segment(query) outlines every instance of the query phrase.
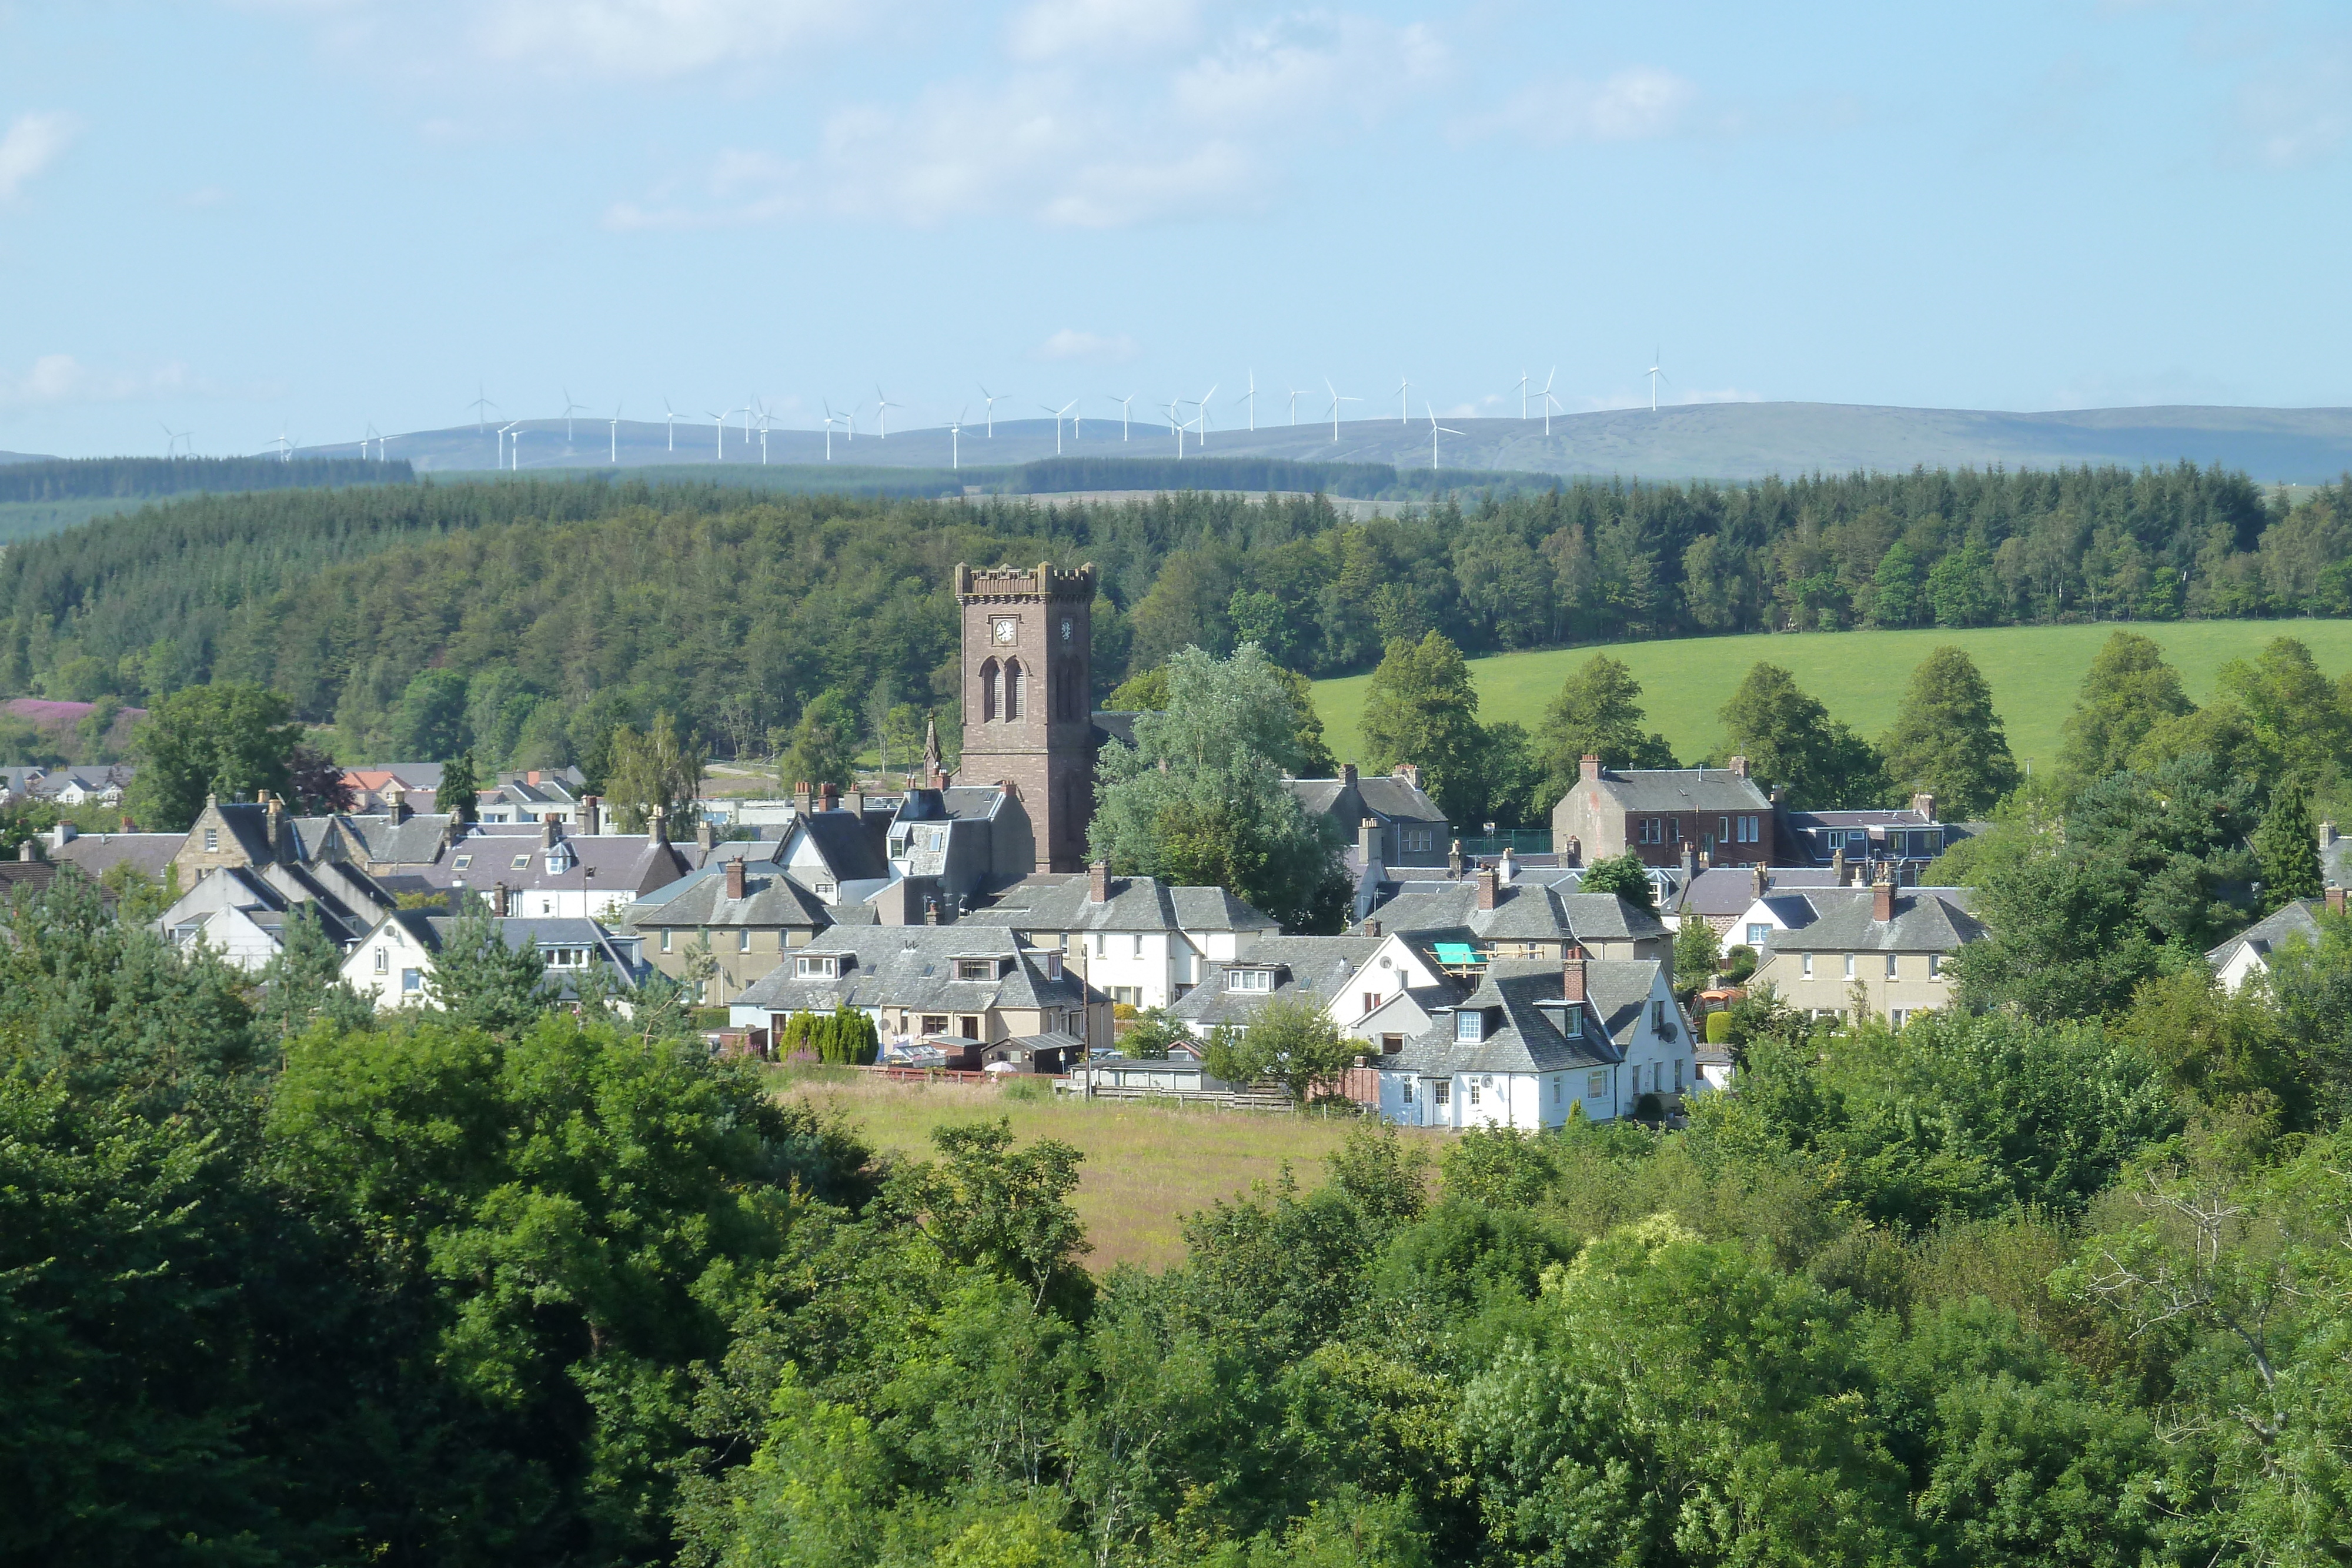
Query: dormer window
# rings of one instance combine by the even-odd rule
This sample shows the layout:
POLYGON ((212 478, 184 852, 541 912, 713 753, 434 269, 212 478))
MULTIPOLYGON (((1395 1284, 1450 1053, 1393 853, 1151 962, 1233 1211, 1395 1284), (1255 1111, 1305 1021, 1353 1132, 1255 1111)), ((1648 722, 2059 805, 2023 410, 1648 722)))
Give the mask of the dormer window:
POLYGON ((1048 952, 1042 955, 1045 976, 1048 980, 1059 981, 1063 977, 1062 964, 1062 956, 1055 952, 1048 952))
POLYGON ((1262 968, 1235 968, 1227 970, 1226 988, 1227 991, 1242 992, 1267 992, 1273 988, 1273 970, 1262 968))
POLYGON ((835 955, 803 955, 796 957, 796 977, 803 978, 838 978, 838 960, 835 955))
POLYGON ((990 981, 1000 977, 997 958, 960 958, 955 961, 955 978, 960 981, 990 981))
POLYGON ((1486 1018, 1483 1010, 1465 1009, 1455 1014, 1455 1038, 1457 1041, 1476 1042, 1486 1039, 1486 1018))

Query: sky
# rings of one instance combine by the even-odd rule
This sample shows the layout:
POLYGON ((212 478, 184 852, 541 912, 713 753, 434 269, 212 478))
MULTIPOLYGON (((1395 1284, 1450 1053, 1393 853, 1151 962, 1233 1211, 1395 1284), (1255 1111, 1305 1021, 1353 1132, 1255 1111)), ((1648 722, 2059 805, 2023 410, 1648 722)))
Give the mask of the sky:
POLYGON ((1089 415, 1256 383, 1260 420, 1327 409, 1326 380, 1376 409, 1409 377, 1415 413, 1517 414, 1520 376, 1550 376, 1567 411, 1633 405, 1655 356, 1661 400, 1758 399, 2034 410, 2162 402, 2352 405, 2352 9, 2294 0, 1978 0, 1968 5, 1518 3, 1240 5, 1215 0, 0 0, 0 451, 161 454, 172 430, 207 455, 465 423, 478 394, 507 417, 727 408, 758 400, 792 426, 887 392, 893 427, 941 423, 997 392, 999 417, 1081 398, 1089 415))

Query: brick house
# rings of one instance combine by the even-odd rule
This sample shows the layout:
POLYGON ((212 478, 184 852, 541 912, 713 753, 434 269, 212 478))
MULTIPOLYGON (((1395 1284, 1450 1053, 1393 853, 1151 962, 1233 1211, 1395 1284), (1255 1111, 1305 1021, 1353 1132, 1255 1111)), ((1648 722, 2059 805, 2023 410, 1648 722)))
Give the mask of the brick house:
POLYGON ((1775 858, 1775 803, 1749 779, 1747 758, 1734 756, 1728 767, 1680 769, 1604 769, 1596 756, 1583 757, 1579 779, 1557 803, 1552 813, 1553 843, 1564 864, 1587 864, 1633 851, 1645 864, 1661 867, 1681 866, 1686 849, 1717 865, 1772 862, 1775 858))

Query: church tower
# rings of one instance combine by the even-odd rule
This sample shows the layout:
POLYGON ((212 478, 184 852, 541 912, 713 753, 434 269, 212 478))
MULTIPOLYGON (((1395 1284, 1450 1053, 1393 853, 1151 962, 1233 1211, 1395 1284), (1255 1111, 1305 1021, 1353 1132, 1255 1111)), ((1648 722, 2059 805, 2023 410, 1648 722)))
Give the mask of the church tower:
POLYGON ((1095 742, 1092 714, 1090 607, 1096 588, 1092 564, 1066 572, 1043 562, 1035 568, 956 569, 956 591, 961 615, 963 742, 959 780, 970 784, 1014 783, 1032 823, 1038 872, 1079 872, 1086 866, 1087 831, 1093 810, 1095 742))

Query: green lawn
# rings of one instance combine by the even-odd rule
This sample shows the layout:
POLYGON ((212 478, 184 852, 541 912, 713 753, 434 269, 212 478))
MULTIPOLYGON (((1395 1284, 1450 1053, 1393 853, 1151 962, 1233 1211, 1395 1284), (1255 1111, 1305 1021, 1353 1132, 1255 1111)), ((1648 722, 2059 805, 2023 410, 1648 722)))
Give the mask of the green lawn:
MULTIPOLYGON (((1759 635, 1648 642, 1500 655, 1470 661, 1486 722, 1513 718, 1533 729, 1567 676, 1596 652, 1606 652, 1628 664, 1643 685, 1649 721, 1686 761, 1706 755, 1720 739, 1719 708, 1748 669, 1760 660, 1780 664, 1837 716, 1874 739, 1892 723, 1913 668, 1937 645, 1952 643, 1967 651, 1985 674, 2018 759, 2051 766, 2085 668, 2116 625, 2092 625, 1759 635)), ((2199 703, 2210 697, 2219 666, 2284 635, 2302 640, 2331 676, 2352 667, 2352 620, 2133 623, 2129 629, 2158 640, 2199 703)), ((1314 697, 1334 754, 1344 760, 1362 755, 1357 727, 1369 675, 1316 682, 1314 697)))

